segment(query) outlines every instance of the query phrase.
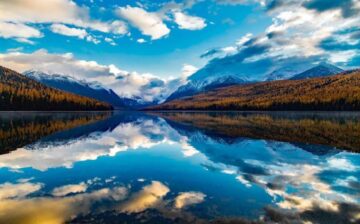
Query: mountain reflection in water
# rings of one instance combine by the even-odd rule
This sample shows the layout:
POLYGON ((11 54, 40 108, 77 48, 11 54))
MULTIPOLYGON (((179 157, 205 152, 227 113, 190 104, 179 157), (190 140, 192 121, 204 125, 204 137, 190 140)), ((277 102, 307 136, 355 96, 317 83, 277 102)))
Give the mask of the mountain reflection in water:
POLYGON ((133 113, 49 113, 1 114, 0 141, 0 223, 179 223, 251 223, 313 223, 360 223, 360 155, 356 153, 360 147, 360 115, 351 113, 332 114, 320 113, 311 114, 299 113, 168 113, 147 114, 133 113))

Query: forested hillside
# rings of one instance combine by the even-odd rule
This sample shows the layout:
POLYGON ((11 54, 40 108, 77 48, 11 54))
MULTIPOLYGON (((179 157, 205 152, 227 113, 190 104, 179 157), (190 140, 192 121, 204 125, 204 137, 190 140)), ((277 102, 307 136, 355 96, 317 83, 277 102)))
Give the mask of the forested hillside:
POLYGON ((49 111, 53 110, 62 111, 77 110, 81 111, 86 110, 109 110, 113 108, 110 105, 96 100, 80 96, 48 87, 38 82, 28 78, 14 71, 1 66, 0 67, 0 110, 40 110, 49 111))
POLYGON ((206 93, 171 101, 155 107, 148 108, 148 110, 330 110, 344 111, 347 110, 360 110, 360 71, 349 72, 333 76, 301 80, 289 80, 265 82, 245 85, 240 85, 217 89, 206 93))

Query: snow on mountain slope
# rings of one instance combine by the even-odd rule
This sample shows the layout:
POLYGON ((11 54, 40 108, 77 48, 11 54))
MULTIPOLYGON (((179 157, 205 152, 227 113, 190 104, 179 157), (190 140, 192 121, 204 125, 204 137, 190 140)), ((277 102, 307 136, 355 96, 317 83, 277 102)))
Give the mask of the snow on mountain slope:
POLYGON ((345 71, 333 65, 325 63, 322 63, 310 69, 303 72, 292 77, 291 80, 295 80, 306 79, 311 78, 328 76, 337 74, 342 72, 345 71))
POLYGON ((126 106, 123 101, 123 99, 118 96, 115 92, 110 89, 104 87, 100 84, 95 82, 87 82, 84 80, 78 80, 69 76, 67 76, 56 74, 47 74, 42 72, 36 71, 28 71, 23 74, 27 77, 33 79, 42 83, 48 86, 79 95, 84 96, 91 98, 97 99, 97 100, 109 103, 113 106, 118 109, 127 107, 126 106))
POLYGON ((201 92, 208 91, 218 88, 229 86, 233 85, 240 84, 250 83, 251 81, 246 78, 240 78, 235 76, 231 76, 230 75, 226 76, 214 77, 209 77, 203 80, 197 80, 191 77, 188 83, 184 85, 179 87, 176 91, 169 96, 166 101, 170 101, 176 99, 188 96, 194 95, 201 92))

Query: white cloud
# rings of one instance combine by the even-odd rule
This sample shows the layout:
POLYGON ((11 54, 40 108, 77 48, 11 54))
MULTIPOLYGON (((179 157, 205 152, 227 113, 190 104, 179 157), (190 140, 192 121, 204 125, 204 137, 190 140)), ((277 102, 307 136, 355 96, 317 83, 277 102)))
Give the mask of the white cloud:
POLYGON ((198 150, 188 143, 188 139, 186 138, 184 138, 180 140, 181 148, 183 153, 185 157, 190 157, 200 153, 198 150))
POLYGON ((114 21, 110 24, 109 29, 112 33, 122 35, 127 34, 128 32, 126 23, 122 21, 117 20, 115 21, 114 21))
POLYGON ((199 17, 193 16, 191 16, 179 11, 175 11, 177 12, 174 12, 175 22, 178 24, 180 29, 195 30, 200 30, 206 27, 207 25, 205 21, 205 19, 199 17))
POLYGON ((22 47, 18 47, 16 48, 11 48, 7 49, 6 53, 7 52, 16 52, 23 51, 24 48, 22 47))
POLYGON ((19 72, 24 72, 24 71, 33 69, 43 71, 49 73, 66 74, 78 78, 82 79, 87 78, 93 78, 101 76, 108 73, 109 69, 107 66, 101 65, 94 61, 78 60, 71 53, 59 54, 49 54, 45 49, 41 49, 28 54, 27 53, 13 52, 6 54, 0 54, 0 64, 6 65, 11 68, 19 72))
POLYGON ((180 193, 175 199, 175 205, 174 203, 175 208, 180 209, 184 208, 191 205, 198 204, 204 201, 206 195, 200 192, 182 192, 184 193, 180 193))
POLYGON ((141 38, 136 41, 139 43, 145 43, 147 41, 145 39, 141 38))
POLYGON ((222 52, 227 55, 236 53, 238 49, 236 48, 238 47, 231 46, 227 46, 229 47, 225 47, 221 49, 222 52))
POLYGON ((86 183, 82 182, 78 184, 75 184, 67 185, 56 188, 52 191, 52 195, 57 196, 65 196, 71 193, 81 193, 86 191, 88 187, 86 183))
POLYGON ((192 65, 188 64, 184 64, 182 70, 182 78, 185 79, 186 79, 197 71, 198 71, 198 68, 192 65))
POLYGON ((94 37, 90 35, 89 34, 86 38, 87 41, 90 42, 94 43, 95 44, 99 44, 101 41, 94 37))
POLYGON ((138 213, 143 211, 149 208, 153 208, 155 206, 161 201, 163 197, 167 195, 170 190, 167 186, 160 182, 156 181, 151 181, 153 182, 149 185, 145 186, 142 190, 138 192, 133 194, 129 200, 122 205, 121 205, 119 209, 123 212, 134 213, 138 213))
POLYGON ((329 60, 333 63, 345 63, 347 62, 360 53, 360 51, 350 50, 346 50, 348 51, 341 51, 331 52, 329 55, 329 60))
MULTIPOLYGON (((1 200, 0 203, 0 223, 9 223, 9 219, 13 223, 26 223, 24 224, 37 223, 45 224, 52 223, 65 223, 68 221, 81 214, 88 214, 96 203, 107 201, 112 205, 118 203, 126 197, 128 193, 128 189, 124 187, 115 187, 113 188, 102 188, 89 193, 84 193, 71 196, 58 198, 41 196, 39 197, 16 199, 1 200)), ((110 209, 107 206, 105 209, 110 209)))
POLYGON ((43 185, 38 183, 30 183, 24 182, 26 183, 19 183, 15 184, 9 183, 5 183, 0 185, 0 200, 2 200, 12 198, 22 198, 41 189, 43 185))
POLYGON ((48 1, 36 0, 32 1, 24 0, 16 0, 14 1, 0 1, 0 21, 8 21, 22 23, 61 23, 74 25, 79 27, 88 28, 99 31, 104 32, 110 32, 110 24, 99 21, 90 19, 88 8, 79 6, 74 2, 70 0, 58 0, 48 1))
POLYGON ((104 40, 110 44, 110 45, 115 46, 117 45, 113 39, 111 38, 106 37, 104 40))
POLYGON ((84 29, 72 28, 62 24, 52 24, 51 27, 51 31, 55 33, 61 34, 67 36, 72 36, 77 37, 81 39, 83 39, 88 35, 86 30, 84 29))
POLYGON ((223 4, 235 5, 239 4, 243 4, 258 3, 262 5, 263 7, 266 3, 266 0, 216 0, 218 3, 223 4))
MULTIPOLYGON (((36 24, 44 24, 48 23, 53 24, 65 24, 74 26, 78 28, 89 29, 105 33, 121 34, 122 35, 127 33, 127 28, 125 23, 121 21, 106 21, 106 22, 90 19, 89 10, 87 7, 81 7, 71 0, 56 0, 48 1, 36 0, 32 1, 24 0, 16 0, 14 1, 0 1, 0 33, 4 33, 8 36, 16 38, 22 38, 20 40, 26 41, 30 38, 38 38, 42 36, 40 32, 32 26, 36 24), (17 29, 14 29, 16 25, 17 29)), ((60 34, 67 35, 80 31, 70 30, 70 28, 55 26, 54 31, 60 34)))
POLYGON ((32 38, 39 38, 43 36, 43 35, 39 30, 24 24, 18 23, 16 23, 4 22, 0 20, 0 37, 7 38, 16 38, 18 41, 23 42, 27 42, 31 43, 32 42, 27 39, 32 38))
POLYGON ((336 169, 348 171, 354 171, 358 168, 357 167, 353 165, 350 161, 344 158, 330 158, 328 161, 329 166, 334 169, 336 169))
POLYGON ((117 15, 127 20, 135 27, 139 29, 142 33, 142 34, 150 36, 154 40, 159 39, 169 34, 170 30, 163 21, 161 17, 157 14, 156 13, 148 12, 144 9, 137 7, 125 6, 127 7, 119 7, 116 11, 117 15))
POLYGON ((240 38, 236 43, 236 45, 242 46, 244 44, 250 40, 253 35, 252 33, 247 33, 247 34, 240 38))

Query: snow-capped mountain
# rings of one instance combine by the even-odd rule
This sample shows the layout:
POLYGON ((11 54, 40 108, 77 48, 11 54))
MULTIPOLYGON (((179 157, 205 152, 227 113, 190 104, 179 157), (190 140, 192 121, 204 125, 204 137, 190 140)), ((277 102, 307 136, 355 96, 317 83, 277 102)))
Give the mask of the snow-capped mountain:
POLYGON ((167 98, 166 102, 176 99, 197 94, 203 92, 215 89, 220 87, 224 87, 232 85, 253 83, 255 82, 259 82, 263 80, 267 81, 284 80, 291 79, 289 80, 302 79, 327 76, 337 74, 343 72, 343 70, 333 65, 325 63, 321 63, 315 66, 309 64, 299 63, 299 64, 283 67, 275 70, 269 74, 265 76, 265 78, 261 80, 251 80, 245 75, 234 73, 232 76, 230 73, 231 69, 226 68, 223 73, 216 70, 218 72, 211 73, 212 69, 206 67, 200 70, 193 75, 189 77, 187 84, 181 86, 173 93, 167 98))
POLYGON ((265 76, 265 81, 285 80, 288 79, 292 78, 292 77, 305 71, 311 67, 310 65, 305 65, 301 66, 289 66, 280 68, 275 70, 269 74, 265 76))
POLYGON ((345 71, 333 65, 325 63, 322 63, 318 65, 305 71, 290 78, 292 80, 298 80, 311 78, 328 76, 337 74, 345 71))
POLYGON ((107 102, 117 109, 123 109, 127 107, 126 103, 124 98, 119 97, 112 89, 109 89, 96 82, 88 82, 84 80, 79 80, 72 77, 63 75, 55 74, 48 74, 43 72, 35 71, 28 71, 23 74, 27 77, 42 83, 48 86, 79 95, 87 97, 96 99, 103 102, 107 102))
POLYGON ((240 78, 236 76, 227 75, 229 76, 211 77, 207 78, 203 80, 197 80, 191 77, 190 78, 187 84, 184 85, 179 87, 176 91, 169 96, 166 101, 170 101, 176 99, 188 96, 191 96, 196 94, 199 93, 212 90, 218 88, 234 85, 241 84, 250 83, 251 81, 246 78, 240 78))

